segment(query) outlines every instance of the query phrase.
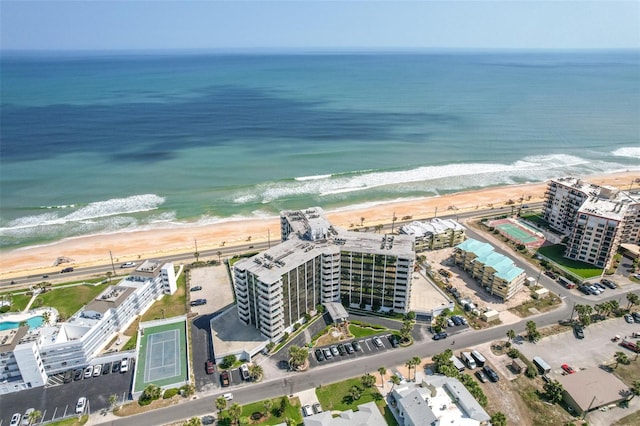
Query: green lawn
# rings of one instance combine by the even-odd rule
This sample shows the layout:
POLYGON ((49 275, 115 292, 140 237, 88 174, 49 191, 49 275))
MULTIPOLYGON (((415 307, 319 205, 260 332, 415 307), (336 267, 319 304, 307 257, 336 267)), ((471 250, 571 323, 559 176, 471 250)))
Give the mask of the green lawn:
POLYGON ((98 285, 79 285, 70 287, 54 289, 38 296, 32 307, 46 306, 55 308, 62 315, 66 318, 70 318, 74 314, 83 306, 96 297, 110 284, 108 283, 98 285), (38 304, 38 299, 42 299, 42 304, 38 304))
POLYGON ((350 324, 349 326, 349 330, 352 335, 356 338, 362 338, 381 333, 384 330, 377 329, 367 328, 356 325, 350 324))
POLYGON ((364 387, 359 377, 350 379, 340 382, 316 388, 316 394, 323 410, 332 410, 343 411, 351 409, 357 412, 357 406, 366 403, 373 401, 381 408, 381 413, 384 413, 383 409, 386 405, 384 399, 375 386, 368 388, 364 387), (361 397, 358 400, 352 401, 348 393, 352 386, 358 386, 362 391, 361 397))
POLYGON ((149 321, 164 318, 162 317, 168 318, 183 315, 187 313, 186 298, 186 282, 185 273, 183 272, 177 280, 177 291, 172 295, 165 294, 162 298, 154 303, 142 316, 142 321, 149 321))
POLYGON ((24 294, 13 294, 11 297, 11 303, 10 312, 18 312, 23 311, 26 307, 31 297, 24 294))
POLYGON ((530 213, 528 212, 520 215, 521 218, 529 221, 536 224, 542 224, 546 223, 546 222, 540 214, 536 213, 530 213))
POLYGON ((603 270, 587 263, 565 258, 563 257, 565 246, 557 244, 538 248, 537 254, 538 253, 550 259, 563 269, 568 270, 581 277, 586 279, 602 275, 603 270))
MULTIPOLYGON (((285 422, 283 421, 287 418, 293 419, 298 426, 303 423, 301 409, 298 399, 294 402, 289 404, 282 416, 276 416, 277 412, 276 410, 280 405, 282 397, 280 397, 271 399, 272 407, 267 418, 262 417, 261 421, 259 420, 250 422, 253 425, 275 425, 285 422)), ((260 401, 242 406, 242 412, 241 417, 251 418, 254 413, 265 413, 264 401, 260 401)), ((225 410, 220 415, 218 425, 232 425, 227 409, 225 410)), ((227 408, 232 404, 229 402, 227 408)))

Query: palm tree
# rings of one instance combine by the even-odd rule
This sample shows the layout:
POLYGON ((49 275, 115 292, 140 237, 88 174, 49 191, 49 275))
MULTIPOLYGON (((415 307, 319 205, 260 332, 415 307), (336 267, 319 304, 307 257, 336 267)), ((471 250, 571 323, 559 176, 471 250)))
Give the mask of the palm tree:
MULTIPOLYGON (((419 356, 415 356, 409 361, 414 370, 414 380, 415 382, 416 371, 416 367, 420 365, 421 361, 421 359, 419 356)), ((410 369, 409 372, 410 374, 410 369)))
POLYGON ((385 367, 381 366, 382 367, 379 367, 377 371, 379 372, 381 379, 381 387, 385 386, 384 385, 384 381, 383 376, 386 374, 387 370, 385 367))
POLYGON ((258 381, 263 375, 264 373, 263 369, 261 366, 256 364, 253 364, 249 366, 249 373, 251 377, 254 381, 258 381))
POLYGON ((531 342, 535 342, 540 338, 540 334, 534 321, 530 320, 526 324, 528 339, 531 342))
POLYGON ((632 306, 637 305, 640 303, 640 298, 637 294, 633 293, 627 293, 627 299, 629 302, 627 309, 628 311, 632 306))
POLYGON ((227 406, 227 400, 222 396, 218 396, 220 397, 216 398, 215 403, 216 408, 220 414, 227 406))
POLYGON ((109 282, 111 282, 111 278, 113 274, 111 271, 107 271, 109 272, 106 272, 106 277, 107 277, 109 282))
POLYGON ((629 360, 626 354, 622 352, 619 351, 615 353, 615 357, 616 365, 614 368, 618 368, 616 367, 620 364, 619 363, 625 364, 625 365, 629 363, 629 360))
POLYGON ((550 402, 555 403, 562 401, 563 390, 564 391, 563 387, 557 380, 552 380, 544 384, 545 395, 550 402))
POLYGON ((375 383, 376 381, 375 377, 367 373, 361 377, 361 381, 364 387, 368 388, 372 387, 375 383))
POLYGON ((510 344, 512 339, 514 339, 516 336, 516 334, 514 330, 513 329, 509 329, 506 334, 508 338, 508 342, 506 343, 510 344))
POLYGON ((609 305, 610 312, 616 315, 620 308, 619 303, 617 300, 611 300, 607 302, 609 305))
POLYGON ((398 376, 394 375, 392 375, 390 379, 390 380, 392 383, 392 387, 390 391, 392 391, 395 385, 399 385, 401 382, 400 378, 398 376))
POLYGON ((46 325, 50 325, 51 317, 50 311, 46 310, 48 311, 44 311, 41 315, 43 319, 44 324, 46 325))
POLYGON ((355 386, 352 386, 349 391, 349 395, 353 401, 358 400, 359 400, 362 394, 362 392, 359 387, 355 386))
POLYGON ((222 252, 221 251, 217 251, 216 253, 218 257, 219 261, 220 264, 221 262, 221 256, 222 252))
POLYGON ((117 400, 117 395, 115 394, 111 394, 108 399, 108 402, 111 409, 114 410, 112 409, 116 406, 117 400))
POLYGON ((30 424, 35 424, 37 420, 41 417, 42 417, 42 412, 38 410, 35 410, 28 414, 29 425, 30 424))
POLYGON ((228 411, 231 418, 236 425, 240 424, 239 423, 239 420, 242 412, 242 408, 238 403, 234 403, 229 407, 228 411))
POLYGON ((409 382, 411 379, 411 370, 413 366, 413 360, 411 359, 405 363, 405 365, 408 369, 408 376, 409 382))

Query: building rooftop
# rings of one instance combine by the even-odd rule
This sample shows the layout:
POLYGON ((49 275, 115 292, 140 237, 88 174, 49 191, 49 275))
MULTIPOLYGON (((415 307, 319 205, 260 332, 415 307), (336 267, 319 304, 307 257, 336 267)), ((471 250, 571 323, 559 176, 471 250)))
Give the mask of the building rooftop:
POLYGON ((338 417, 333 417, 331 411, 325 411, 321 413, 303 418, 304 426, 386 426, 387 423, 374 401, 357 406, 359 411, 348 410, 341 412, 338 417))
POLYGON ((564 375, 557 376, 557 380, 576 403, 582 411, 587 411, 591 409, 614 403, 624 398, 624 396, 630 388, 614 375, 598 368, 594 368, 580 371, 574 374, 564 375))
POLYGON ((417 237, 422 237, 433 234, 440 234, 450 230, 457 231, 466 229, 466 228, 454 220, 448 219, 433 218, 428 222, 415 221, 401 227, 399 231, 401 234, 413 235, 417 237))
POLYGON ((492 268, 496 271, 495 275, 507 281, 511 281, 526 271, 516 266, 510 258, 494 251, 494 247, 487 243, 483 243, 472 239, 468 239, 456 247, 461 249, 476 254, 478 261, 492 268))

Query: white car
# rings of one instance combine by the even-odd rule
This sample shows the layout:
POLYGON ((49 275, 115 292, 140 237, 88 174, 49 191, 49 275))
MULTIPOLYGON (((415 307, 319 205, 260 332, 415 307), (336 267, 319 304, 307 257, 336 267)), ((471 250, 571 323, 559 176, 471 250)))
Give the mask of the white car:
POLYGON ((121 264, 120 268, 127 268, 136 266, 136 263, 134 262, 126 262, 122 264, 121 264))
POLYGON ((31 412, 32 414, 35 410, 34 408, 30 408, 26 410, 22 417, 22 421, 21 425, 24 426, 29 426, 31 423, 31 418, 30 420, 31 412))
POLYGON ((127 372, 129 367, 128 366, 129 361, 128 358, 123 358, 121 362, 120 368, 120 372, 122 373, 126 373, 127 372))
POLYGON ((87 400, 86 397, 80 397, 77 402, 75 410, 76 414, 81 414, 84 412, 87 400))
POLYGON ((233 394, 231 393, 225 393, 224 395, 223 393, 223 398, 227 400, 228 401, 234 400, 233 399, 233 394))
POLYGON ((14 413, 11 418, 10 425, 11 426, 18 426, 22 417, 20 413, 14 413))
POLYGON ((84 371, 84 379, 92 377, 93 371, 93 366, 87 366, 84 371))
POLYGON ((100 364, 98 364, 93 367, 93 376, 96 377, 101 375, 102 369, 102 365, 100 364))

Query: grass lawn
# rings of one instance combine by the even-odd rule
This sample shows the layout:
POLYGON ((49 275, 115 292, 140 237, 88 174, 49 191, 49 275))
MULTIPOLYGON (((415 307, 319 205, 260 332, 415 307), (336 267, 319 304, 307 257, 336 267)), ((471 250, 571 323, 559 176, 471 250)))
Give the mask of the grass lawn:
POLYGON ((525 318, 529 316, 535 314, 529 309, 534 308, 540 312, 546 312, 554 309, 559 306, 561 302, 560 298, 555 295, 549 295, 548 297, 540 299, 531 299, 513 308, 508 309, 510 312, 514 313, 522 318, 525 318))
POLYGON ((186 301, 186 293, 185 286, 186 280, 185 275, 183 272, 177 280, 177 291, 172 295, 165 294, 162 298, 154 303, 142 316, 142 321, 149 321, 163 318, 163 311, 165 319, 186 314, 187 310, 186 301))
POLYGON ((360 338, 367 337, 372 335, 379 334, 379 333, 384 330, 377 329, 367 328, 356 325, 351 324, 350 323, 349 328, 350 333, 355 337, 353 338, 360 338))
POLYGON ((10 312, 19 312, 25 309, 31 297, 24 294, 14 294, 11 298, 11 305, 9 313, 10 312))
POLYGON ((83 415, 79 420, 78 417, 74 417, 50 423, 47 423, 51 426, 79 426, 84 425, 88 422, 89 418, 89 416, 87 415, 83 415))
POLYGON ((321 387, 316 389, 316 394, 323 410, 334 410, 343 411, 351 409, 356 411, 358 405, 374 401, 384 414, 383 410, 386 405, 384 399, 375 386, 368 388, 364 387, 359 377, 321 387), (361 388, 361 397, 357 400, 353 401, 349 395, 349 390, 354 386, 361 388))
MULTIPOLYGON (((282 397, 270 399, 272 403, 272 407, 267 417, 262 417, 256 420, 250 420, 252 425, 275 425, 285 422, 283 421, 287 418, 293 419, 298 424, 302 424, 303 420, 302 419, 301 407, 298 398, 291 400, 281 417, 276 415, 281 402, 282 397)), ((265 413, 264 401, 260 401, 242 406, 241 418, 246 417, 250 419, 254 413, 265 413)), ((229 415, 228 410, 223 410, 219 417, 218 425, 232 425, 229 415)), ((231 405, 229 402, 228 407, 231 405)))
POLYGON ((587 263, 565 258, 563 256, 565 247, 561 244, 557 244, 538 248, 537 254, 538 253, 550 259, 563 269, 565 269, 585 279, 586 279, 602 275, 603 270, 587 263))
POLYGON ((46 306, 55 308, 62 315, 66 318, 70 318, 74 314, 83 306, 96 297, 110 284, 106 283, 99 285, 80 285, 69 287, 54 289, 38 296, 32 307, 46 306), (38 299, 42 300, 41 304, 38 303, 38 299))

